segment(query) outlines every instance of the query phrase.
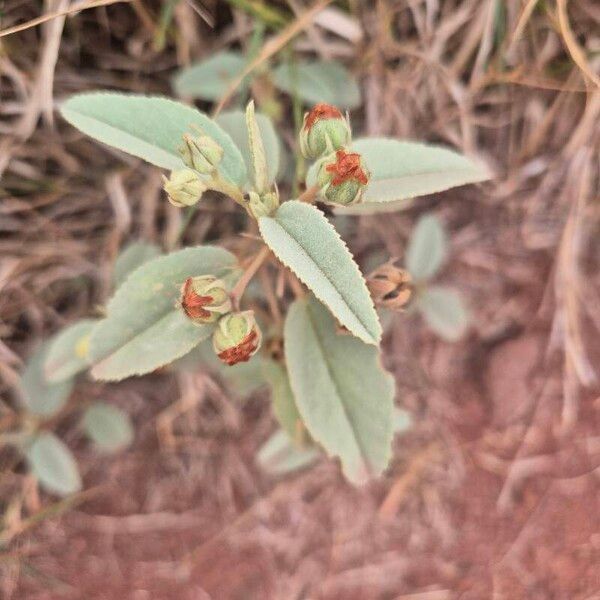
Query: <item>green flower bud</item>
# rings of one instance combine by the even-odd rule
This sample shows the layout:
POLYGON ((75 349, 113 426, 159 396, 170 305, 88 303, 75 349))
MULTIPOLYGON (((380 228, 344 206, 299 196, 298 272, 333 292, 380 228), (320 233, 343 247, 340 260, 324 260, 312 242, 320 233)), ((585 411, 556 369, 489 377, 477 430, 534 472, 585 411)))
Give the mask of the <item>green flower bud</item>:
POLYGON ((271 216, 276 211, 279 206, 279 197, 277 192, 269 192, 261 196, 256 192, 249 192, 245 197, 250 214, 257 219, 264 216, 271 216))
POLYGON ((192 277, 187 279, 182 287, 181 301, 181 306, 187 317, 197 324, 202 324, 215 322, 223 315, 227 313, 231 310, 231 301, 227 290, 223 281, 211 275, 192 277))
POLYGON ((319 168, 317 180, 321 195, 326 202, 346 206, 360 202, 365 188, 369 180, 369 173, 365 167, 360 154, 354 153, 349 153, 340 148, 336 153, 323 160, 319 168))
POLYGON ((210 174, 214 172, 221 161, 225 152, 222 147, 210 137, 206 135, 193 136, 189 134, 183 134, 183 143, 178 149, 184 163, 188 167, 197 171, 202 174, 210 174))
POLYGON ((259 349, 262 338, 262 334, 255 320, 253 311, 245 311, 236 313, 230 313, 221 318, 213 335, 213 348, 220 360, 230 366, 242 362, 248 361, 259 349))
POLYGON ((351 129, 348 121, 336 107, 322 103, 315 106, 310 112, 305 114, 303 126, 300 133, 300 145, 303 156, 309 159, 314 159, 331 153, 349 144, 351 140, 351 129))
POLYGON ((183 169, 172 171, 169 178, 163 177, 164 185, 164 189, 168 195, 169 201, 175 206, 180 207, 191 206, 197 203, 200 199, 202 195, 207 189, 206 185, 195 171, 188 169, 183 169))

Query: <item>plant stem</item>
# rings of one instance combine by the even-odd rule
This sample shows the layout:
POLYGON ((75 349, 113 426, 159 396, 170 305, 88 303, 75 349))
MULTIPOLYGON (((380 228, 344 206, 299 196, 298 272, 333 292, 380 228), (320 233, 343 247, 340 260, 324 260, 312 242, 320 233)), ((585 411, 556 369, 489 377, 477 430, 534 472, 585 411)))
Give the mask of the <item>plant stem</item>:
POLYGON ((232 290, 230 296, 235 307, 238 308, 239 302, 249 283, 253 277, 260 268, 270 253, 270 248, 265 245, 256 255, 232 290))
POLYGON ((217 174, 210 183, 210 189, 220 192, 228 196, 243 207, 246 208, 246 203, 244 202, 243 193, 237 186, 225 180, 217 174))
POLYGON ((313 203, 316 198, 319 189, 318 185, 313 185, 305 190, 298 198, 298 201, 303 202, 309 203, 313 203))

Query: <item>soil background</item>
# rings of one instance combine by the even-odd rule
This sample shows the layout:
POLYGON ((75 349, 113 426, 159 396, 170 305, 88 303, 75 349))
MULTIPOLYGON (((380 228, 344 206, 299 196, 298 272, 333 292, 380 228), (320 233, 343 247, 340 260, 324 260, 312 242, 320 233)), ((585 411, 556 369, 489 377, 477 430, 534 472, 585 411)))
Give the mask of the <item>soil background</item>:
MULTIPOLYGON (((591 0, 535 2, 483 0, 352 0, 331 5, 351 18, 305 22, 293 45, 299 55, 338 59, 348 66, 359 79, 365 106, 351 113, 355 131, 442 143, 483 158, 495 175, 490 182, 422 198, 406 211, 345 221, 343 234, 362 266, 382 257, 402 257, 411 228, 420 214, 434 210, 448 229, 452 253, 439 280, 461 289, 473 319, 468 335, 456 345, 442 342, 411 314, 399 313, 388 323, 383 345, 385 366, 396 375, 398 405, 411 413, 413 428, 395 437, 393 461, 383 477, 359 489, 345 482, 335 461, 320 460, 313 468, 282 478, 271 477, 258 466, 255 453, 276 427, 265 391, 241 399, 216 375, 199 370, 179 374, 166 371, 112 385, 82 380, 64 413, 51 425, 77 455, 86 490, 66 504, 40 491, 17 456, 5 447, 0 453, 0 502, 3 518, 0 558, 0 597, 8 599, 355 600, 600 600, 600 398, 598 381, 600 317, 599 235, 600 8, 591 0), (135 423, 135 444, 117 456, 102 457, 88 445, 76 424, 80 405, 99 398, 125 409, 135 423)), ((176 69, 226 47, 247 49, 259 1, 134 1, 80 11, 0 38, 0 429, 9 430, 16 417, 15 390, 23 361, 39 341, 75 319, 96 314, 109 295, 111 266, 120 247, 136 238, 174 247, 183 217, 163 198, 159 171, 88 140, 58 117, 55 105, 71 93, 100 88, 171 95, 170 79, 176 69), (174 5, 173 16, 165 28, 165 5, 174 5)), ((240 223, 234 208, 212 201, 203 206, 186 230, 185 244, 223 238, 233 248, 240 223)), ((0 30, 70 8, 70 0, 0 1, 0 30)), ((280 96, 280 131, 289 144, 295 139, 290 99, 280 96)), ((309 5, 297 0, 270 4, 295 22, 309 5)), ((273 100, 273 90, 263 76, 252 87, 259 104, 273 100)))

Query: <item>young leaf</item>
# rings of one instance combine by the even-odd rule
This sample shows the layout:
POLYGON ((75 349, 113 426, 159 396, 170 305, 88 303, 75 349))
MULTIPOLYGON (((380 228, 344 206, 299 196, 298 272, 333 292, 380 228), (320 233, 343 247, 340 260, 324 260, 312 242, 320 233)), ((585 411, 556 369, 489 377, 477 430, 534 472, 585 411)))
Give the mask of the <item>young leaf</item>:
POLYGON ((444 339, 448 341, 456 341, 462 337, 467 330, 469 318, 460 295, 453 289, 440 286, 433 286, 425 289, 417 298, 417 307, 430 327, 434 331, 444 339))
POLYGON ((38 434, 26 451, 26 456, 32 472, 47 491, 63 496, 77 492, 81 489, 82 484, 75 458, 65 444, 53 434, 48 432, 38 434))
POLYGON ((243 184, 247 177, 246 167, 240 152, 231 139, 214 121, 195 109, 167 98, 105 92, 76 94, 61 105, 61 113, 68 122, 95 139, 166 169, 182 169, 184 165, 177 149, 181 144, 183 133, 194 133, 197 126, 224 149, 224 156, 218 168, 224 178, 235 184, 243 184))
POLYGON ((90 335, 93 328, 98 321, 93 319, 84 319, 66 328, 59 333, 50 344, 44 367, 45 376, 48 382, 57 383, 71 378, 88 367, 87 355, 90 335))
POLYGON ((264 370, 265 376, 271 387, 273 410, 274 414, 282 428, 286 431, 292 440, 297 440, 299 432, 299 425, 301 425, 301 420, 290 385, 288 375, 284 367, 274 361, 269 361, 264 370))
POLYGON ((254 101, 251 100, 248 104, 246 110, 246 121, 248 136, 248 141, 253 168, 252 170, 254 182, 254 188, 257 193, 262 194, 268 191, 269 185, 267 163, 265 150, 255 113, 254 101))
POLYGON ((381 367, 377 350, 350 336, 337 334, 334 320, 321 304, 312 298, 295 302, 289 310, 284 329, 285 350, 291 387, 303 421, 313 439, 324 447, 329 455, 340 457, 345 475, 353 482, 362 483, 370 476, 381 473, 390 459, 393 430, 393 409, 394 387, 393 377, 381 367))
POLYGON ((118 450, 127 446, 132 442, 134 435, 133 429, 131 423, 127 414, 118 408, 101 402, 96 402, 87 409, 84 415, 82 423, 87 434, 96 445, 102 450, 110 452, 118 450))
POLYGON ((140 266, 148 261, 161 255, 161 251, 159 247, 154 244, 143 242, 133 242, 126 247, 119 255, 115 263, 113 273, 113 283, 116 288, 125 280, 128 275, 140 266))
POLYGON ((149 261, 132 273, 121 286, 107 305, 107 317, 95 326, 90 339, 90 360, 94 365, 91 373, 96 379, 115 380, 152 371, 182 356, 211 334, 214 328, 214 324, 197 326, 191 322, 177 306, 181 287, 187 277, 211 274, 220 277, 235 275, 236 259, 232 254, 218 247, 204 246, 184 249, 149 261))
POLYGON ((446 256, 447 245, 445 233, 441 224, 437 217, 431 213, 419 219, 410 239, 406 255, 406 267, 415 280, 427 280, 436 274, 444 261, 446 256))
POLYGON ((20 392, 24 404, 30 413, 46 417, 59 411, 65 404, 73 388, 73 379, 68 379, 55 383, 50 383, 45 376, 45 365, 50 347, 50 342, 45 342, 31 356, 27 362, 21 378, 20 392))
POLYGON ((337 106, 343 109, 352 109, 360 106, 361 102, 360 90, 356 81, 350 72, 337 62, 319 61, 310 62, 300 61, 295 64, 281 64, 273 70, 274 83, 281 90, 291 95, 297 94, 299 98, 308 104, 313 104, 323 102, 337 106))
POLYGON ((303 447, 295 445, 285 430, 279 429, 266 441, 260 449, 257 456, 257 460, 262 469, 273 476, 281 476, 296 471, 309 465, 319 458, 319 452, 317 448, 310 446, 303 447))
POLYGON ((232 81, 243 71, 247 61, 240 52, 224 51, 215 53, 207 59, 179 71, 173 79, 173 87, 178 95, 191 97, 209 101, 217 101, 224 95, 232 81))
MULTIPOLYGON (((255 115, 259 130, 264 146, 268 172, 268 182, 271 183, 275 181, 280 170, 281 157, 283 152, 279 136, 277 134, 270 118, 265 115, 259 113, 255 115)), ((248 173, 253 171, 253 166, 247 131, 245 123, 245 115, 243 111, 232 111, 222 113, 215 119, 219 126, 228 133, 236 145, 240 150, 245 161, 248 173)))
POLYGON ((351 254, 335 230, 320 211, 312 206, 296 201, 290 201, 281 205, 274 217, 263 217, 259 219, 259 227, 262 237, 278 258, 298 276, 332 312, 336 319, 351 332, 366 343, 377 345, 381 337, 381 327, 365 282, 351 254))
MULTIPOLYGON (((438 192, 454 187, 486 180, 491 177, 485 166, 449 149, 420 143, 383 138, 362 138, 354 141, 351 146, 352 150, 361 154, 371 175, 362 203, 338 211, 354 214, 368 214, 373 209, 379 209, 374 204, 395 202, 398 210, 405 206, 403 202, 415 197, 438 192)), ((316 180, 318 164, 311 167, 307 176, 307 185, 312 185, 316 180)))

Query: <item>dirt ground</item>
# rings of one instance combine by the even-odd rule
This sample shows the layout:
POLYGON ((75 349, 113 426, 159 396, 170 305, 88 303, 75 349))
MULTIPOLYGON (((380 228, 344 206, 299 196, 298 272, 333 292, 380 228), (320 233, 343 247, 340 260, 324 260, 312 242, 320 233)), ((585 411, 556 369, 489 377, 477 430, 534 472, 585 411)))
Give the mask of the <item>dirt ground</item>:
MULTIPOLYGON (((336 463, 323 459, 310 469, 276 480, 258 466, 255 453, 275 428, 267 394, 258 392, 243 400, 208 372, 162 373, 110 385, 83 380, 55 428, 77 454, 86 490, 66 504, 40 491, 10 449, 0 451, 0 504, 4 516, 0 540, 0 596, 7 599, 382 600, 600 600, 600 278, 599 274, 600 10, 592 0, 538 2, 481 0, 349 0, 353 26, 334 32, 308 24, 296 43, 297 52, 342 60, 359 78, 366 103, 352 115, 355 130, 447 144, 483 157, 495 174, 492 181, 421 199, 405 212, 353 220, 344 234, 361 265, 377 254, 401 256, 416 216, 433 209, 448 227, 452 252, 442 279, 463 291, 473 319, 467 338, 454 345, 440 341, 415 317, 399 313, 387 328, 383 345, 385 366, 397 376, 397 404, 410 412, 415 426, 395 438, 393 462, 383 477, 360 489, 345 482, 336 463), (84 440, 75 423, 78 405, 99 398, 125 409, 135 422, 135 444, 117 456, 100 457, 84 440)), ((102 88, 170 94, 169 78, 177 67, 229 45, 246 47, 252 23, 241 2, 180 2, 161 48, 159 1, 135 0, 80 12, 0 38, 0 431, 9 430, 15 414, 14 391, 22 361, 38 341, 75 319, 96 314, 109 293, 110 266, 119 248, 130 239, 146 239, 173 248, 181 223, 181 214, 163 200, 158 170, 96 145, 63 122, 53 110, 55 102, 77 91, 102 88)), ((209 203, 189 225, 185 243, 223 238, 233 247, 237 218, 209 203)), ((70 0, 0 1, 0 30, 67 8, 70 0)), ((285 99, 281 130, 292 141, 291 108, 285 99)), ((299 15, 308 4, 297 1, 276 5, 299 15)))

